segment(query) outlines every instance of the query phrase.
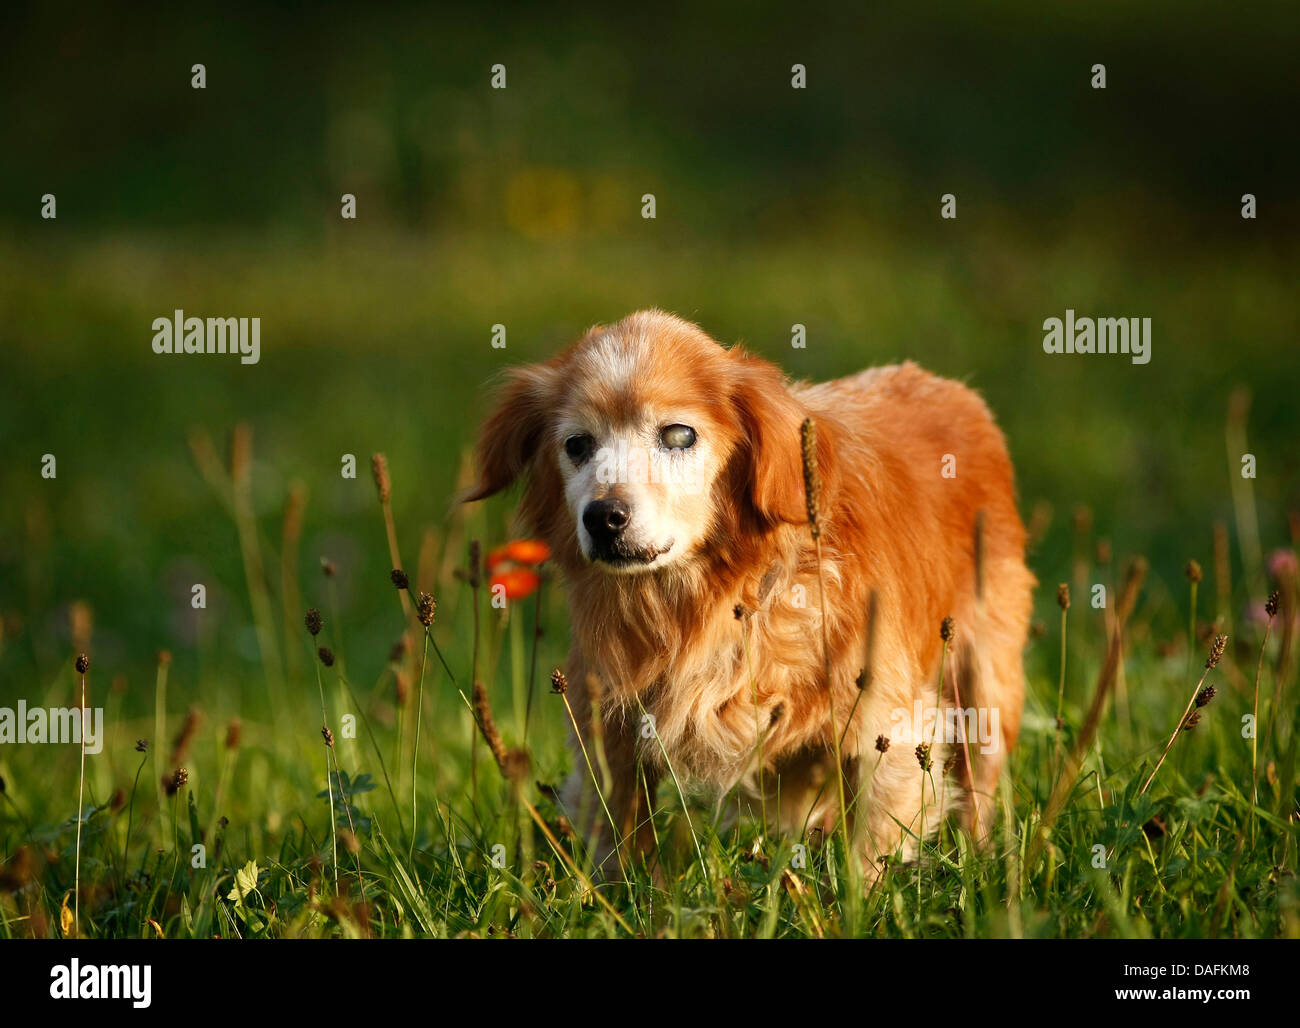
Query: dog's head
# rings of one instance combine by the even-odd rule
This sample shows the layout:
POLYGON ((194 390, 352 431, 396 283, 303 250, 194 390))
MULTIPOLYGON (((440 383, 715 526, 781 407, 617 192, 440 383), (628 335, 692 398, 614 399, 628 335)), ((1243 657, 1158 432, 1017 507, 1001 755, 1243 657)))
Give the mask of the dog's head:
MULTIPOLYGON (((521 476, 529 479, 522 514, 558 553, 617 574, 643 573, 689 561, 742 533, 763 532, 783 522, 797 523, 806 517, 799 428, 805 413, 788 390, 779 369, 736 348, 725 349, 694 325, 660 311, 635 313, 612 327, 596 327, 551 361, 512 369, 478 440, 479 482, 463 499, 478 500, 504 489, 521 476)), ((829 473, 830 440, 821 432, 818 451, 824 477, 829 473)))

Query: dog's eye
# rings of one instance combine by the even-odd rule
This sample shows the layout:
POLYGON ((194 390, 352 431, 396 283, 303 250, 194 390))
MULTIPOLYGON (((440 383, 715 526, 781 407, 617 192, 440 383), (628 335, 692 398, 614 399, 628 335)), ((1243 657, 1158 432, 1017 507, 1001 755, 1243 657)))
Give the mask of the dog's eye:
POLYGON ((565 453, 576 463, 581 463, 589 457, 594 447, 594 440, 590 435, 582 434, 568 437, 564 443, 565 453))
POLYGON ((666 427, 661 433, 661 441, 666 448, 673 449, 687 449, 694 445, 696 438, 696 433, 690 426, 676 424, 666 427))

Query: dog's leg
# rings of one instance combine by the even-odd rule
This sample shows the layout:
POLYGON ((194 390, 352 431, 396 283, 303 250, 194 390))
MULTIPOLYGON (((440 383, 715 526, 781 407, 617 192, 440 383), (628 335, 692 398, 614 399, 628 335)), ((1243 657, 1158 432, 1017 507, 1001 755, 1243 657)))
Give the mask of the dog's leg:
POLYGON ((967 709, 966 731, 971 769, 967 776, 965 751, 958 753, 962 780, 969 790, 962 821, 978 845, 989 841, 996 818, 996 794, 1006 761, 1018 738, 1024 699, 1023 651, 1030 619, 1032 579, 1022 562, 1005 562, 994 568, 990 578, 996 585, 987 605, 977 604, 972 616, 974 634, 959 666, 960 705, 967 709))
POLYGON ((864 760, 868 770, 861 775, 861 793, 853 826, 856 847, 863 858, 863 872, 868 886, 878 878, 890 860, 911 864, 919 857, 922 841, 930 838, 937 828, 943 807, 945 787, 942 748, 936 749, 930 772, 923 771, 912 749, 905 745, 891 748, 877 760, 864 760))
POLYGON ((975 731, 967 734, 972 772, 968 780, 970 792, 964 819, 966 828, 978 845, 987 842, 991 835, 996 817, 996 793, 1006 760, 1017 739, 1023 702, 1024 682, 1020 643, 980 655, 972 683, 972 700, 966 702, 975 707, 975 731))
MULTIPOLYGON (((636 726, 621 719, 606 719, 605 745, 611 780, 607 794, 609 810, 617 833, 615 844, 623 861, 635 864, 653 858, 655 851, 655 840, 651 819, 653 812, 652 804, 659 778, 658 764, 640 758, 636 726)), ((613 846, 603 856, 605 864, 609 865, 613 846)))
POLYGON ((635 863, 654 853, 654 837, 650 819, 650 798, 654 797, 659 775, 656 765, 639 759, 636 726, 616 712, 606 711, 602 718, 602 731, 592 732, 591 701, 586 687, 570 686, 569 698, 581 737, 573 733, 570 741, 575 764, 562 792, 562 802, 577 831, 590 846, 596 869, 606 876, 617 875, 628 861, 635 863))
POLYGON ((862 857, 866 885, 873 883, 883 872, 888 862, 911 863, 919 857, 923 840, 931 840, 942 818, 954 812, 953 803, 962 801, 959 789, 955 798, 952 783, 961 775, 954 766, 951 775, 944 770, 954 748, 947 743, 942 725, 936 717, 926 718, 926 712, 936 713, 936 701, 937 667, 933 677, 916 668, 900 664, 883 667, 859 712, 859 729, 851 734, 856 744, 849 746, 858 763, 857 794, 852 820, 855 847, 862 857), (923 768, 917 751, 920 743, 928 745, 929 768, 923 768))

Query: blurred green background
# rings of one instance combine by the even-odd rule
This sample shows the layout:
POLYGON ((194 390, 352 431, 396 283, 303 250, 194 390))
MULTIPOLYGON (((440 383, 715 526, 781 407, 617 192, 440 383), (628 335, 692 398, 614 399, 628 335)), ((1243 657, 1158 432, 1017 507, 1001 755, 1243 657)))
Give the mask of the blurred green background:
MULTIPOLYGON (((1157 585, 1179 590, 1186 558, 1210 565, 1212 525, 1227 524, 1240 573, 1225 421, 1231 391, 1249 389, 1248 444, 1260 467, 1253 491, 1264 550, 1291 543, 1287 512, 1300 509, 1297 397, 1297 16, 1294 4, 1086 3, 1051 9, 1021 1, 953 8, 887 4, 851 12, 749 3, 653 12, 473 6, 415 12, 330 5, 187 14, 47 8, 12 13, 0 63, 5 158, 0 163, 0 699, 67 670, 72 602, 91 607, 95 667, 133 682, 150 678, 156 650, 171 649, 179 692, 196 689, 200 666, 253 682, 258 654, 234 524, 194 464, 190 433, 206 432, 223 455, 235 424, 253 428, 253 500, 274 592, 285 497, 293 481, 309 490, 300 556, 303 603, 326 603, 318 559, 333 559, 354 679, 373 681, 402 622, 384 578, 390 563, 367 460, 388 453, 402 555, 413 566, 426 527, 441 541, 460 459, 484 411, 485 385, 505 364, 545 357, 588 325, 655 304, 696 320, 722 342, 742 340, 798 377, 824 378, 907 357, 981 389, 1009 435, 1026 520, 1037 505, 1042 538, 1032 556, 1044 608, 1071 571, 1074 509, 1085 505, 1117 555, 1148 554, 1157 585), (153 355, 151 321, 178 308, 197 315, 261 317, 262 361, 153 355), (1041 323, 1070 307, 1082 315, 1152 318, 1153 359, 1044 355, 1041 323), (209 588, 202 618, 188 605, 192 582, 209 588), (340 219, 340 194, 357 195, 358 220, 340 219), (956 194, 958 219, 939 218, 941 194, 956 194), (339 477, 342 454, 358 456, 357 480, 339 477), (57 455, 58 479, 40 478, 42 454, 57 455), (57 195, 57 220, 40 218, 42 194, 57 195), (807 65, 807 89, 791 89, 791 64, 807 65), (1258 219, 1239 216, 1245 192, 1258 196, 1258 219), (792 324, 807 325, 807 349, 790 348, 792 324), (488 88, 495 63, 507 66, 507 89, 488 88), (190 88, 193 63, 206 64, 207 89, 190 88), (1106 64, 1107 89, 1089 87, 1093 64, 1106 64), (657 219, 640 218, 645 192, 657 195, 657 219), (490 348, 495 323, 507 326, 507 349, 490 348)), ((492 545, 507 535, 508 499, 468 526, 492 545)), ((565 648, 559 630, 547 637, 548 660, 565 648)))

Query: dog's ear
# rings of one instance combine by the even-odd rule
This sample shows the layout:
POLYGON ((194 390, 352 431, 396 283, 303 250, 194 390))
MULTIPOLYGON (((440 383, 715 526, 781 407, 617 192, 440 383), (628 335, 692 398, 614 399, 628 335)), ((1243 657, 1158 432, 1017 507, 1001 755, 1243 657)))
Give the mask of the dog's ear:
MULTIPOLYGON (((731 394, 742 428, 742 437, 738 454, 743 481, 741 492, 761 524, 803 523, 808 520, 802 456, 801 425, 807 414, 792 396, 779 369, 765 361, 733 348, 737 377, 731 394)), ((818 471, 824 498, 829 496, 835 475, 833 434, 828 426, 818 421, 817 444, 818 471)))
POLYGON ((505 382, 497 394, 495 407, 482 426, 476 448, 479 481, 459 497, 462 503, 486 498, 510 486, 529 465, 546 430, 559 380, 558 369, 554 362, 510 368, 505 375, 505 382))

